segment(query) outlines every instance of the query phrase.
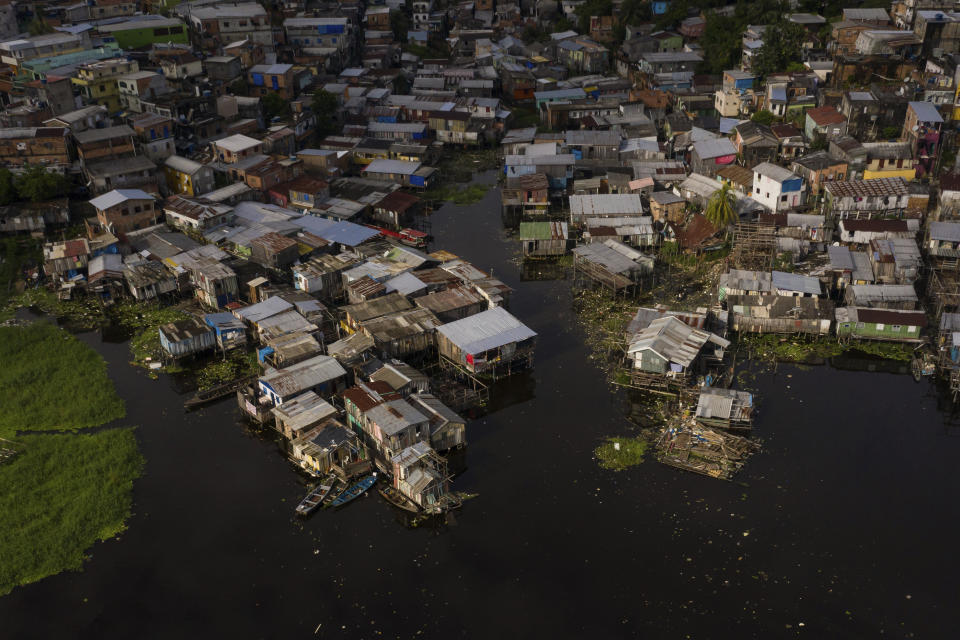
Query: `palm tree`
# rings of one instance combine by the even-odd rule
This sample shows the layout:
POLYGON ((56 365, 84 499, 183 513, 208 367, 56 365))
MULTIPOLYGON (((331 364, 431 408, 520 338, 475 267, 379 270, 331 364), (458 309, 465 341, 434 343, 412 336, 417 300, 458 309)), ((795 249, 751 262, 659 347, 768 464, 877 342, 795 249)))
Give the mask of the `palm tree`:
POLYGON ((704 214, 708 221, 719 230, 723 229, 736 222, 738 218, 736 207, 736 197, 729 183, 724 183, 722 187, 711 195, 704 214))

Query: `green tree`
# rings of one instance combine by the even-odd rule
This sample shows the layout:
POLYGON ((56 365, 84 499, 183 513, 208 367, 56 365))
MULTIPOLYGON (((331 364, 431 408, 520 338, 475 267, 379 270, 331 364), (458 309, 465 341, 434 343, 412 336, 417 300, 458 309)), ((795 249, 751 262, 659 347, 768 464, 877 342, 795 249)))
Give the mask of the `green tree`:
POLYGON ((36 16, 28 25, 28 31, 31 36, 34 36, 53 33, 54 31, 53 27, 46 22, 41 16, 36 16))
POLYGON ((17 193, 20 198, 34 202, 40 202, 65 195, 69 192, 70 186, 69 180, 61 174, 48 171, 40 165, 28 165, 23 173, 16 177, 14 182, 17 193))
POLYGON ((894 126, 890 126, 882 128, 882 138, 887 139, 891 139, 898 138, 901 133, 901 128, 894 126))
POLYGON ((269 121, 275 117, 282 117, 290 114, 291 110, 290 103, 277 93, 270 93, 262 98, 262 104, 265 115, 269 121))
POLYGON ((17 197, 14 181, 14 177, 11 171, 5 168, 0 168, 0 205, 6 205, 15 201, 17 197))
POLYGON ((781 19, 767 26, 763 38, 763 45, 754 58, 751 69, 763 78, 770 74, 785 71, 791 63, 800 62, 802 44, 805 38, 805 32, 802 26, 785 20, 781 19))
POLYGON ((760 110, 751 116, 751 121, 768 126, 777 120, 777 116, 768 110, 760 110))
POLYGON ((577 28, 580 34, 585 35, 590 33, 590 16, 605 16, 613 14, 613 4, 612 0, 587 0, 586 2, 578 6, 574 11, 577 18, 577 28))
POLYGON ((311 105, 313 111, 317 119, 316 134, 319 140, 331 134, 336 131, 336 114, 338 106, 338 101, 336 95, 321 89, 313 93, 313 98, 311 105))
POLYGON ((725 183, 722 187, 711 195, 704 213, 705 216, 710 223, 719 230, 725 228, 736 221, 738 217, 736 210, 736 197, 729 183, 725 183))
POLYGON ((391 30, 394 36, 395 41, 402 43, 407 41, 408 33, 410 30, 410 19, 404 9, 393 9, 390 14, 390 22, 391 30))
POLYGON ((700 41, 703 51, 703 61, 700 66, 702 72, 710 74, 718 74, 727 69, 731 69, 739 62, 741 47, 741 35, 743 31, 743 26, 739 24, 736 18, 712 13, 708 13, 704 33, 700 41))

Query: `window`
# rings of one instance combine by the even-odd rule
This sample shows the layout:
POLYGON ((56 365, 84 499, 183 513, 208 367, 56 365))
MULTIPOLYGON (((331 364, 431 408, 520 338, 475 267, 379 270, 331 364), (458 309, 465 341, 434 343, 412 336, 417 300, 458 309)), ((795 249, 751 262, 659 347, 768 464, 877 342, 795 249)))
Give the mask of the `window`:
POLYGON ((862 322, 857 322, 856 324, 856 328, 859 329, 863 329, 864 327, 864 323, 862 322))
POLYGON ((225 27, 229 27, 230 25, 230 23, 228 22, 224 22, 223 25, 225 27))
POLYGON ((917 327, 915 326, 909 326, 908 329, 908 333, 914 333, 917 331, 917 327))
POLYGON ((879 162, 879 168, 882 169, 884 168, 885 161, 884 159, 880 159, 879 162))
POLYGON ((784 195, 780 197, 780 202, 787 202, 787 197, 788 196, 784 195))
POLYGON ((892 325, 891 327, 891 331, 899 333, 902 329, 903 328, 899 325, 892 325))
POLYGON ((884 331, 885 329, 886 328, 884 323, 877 323, 876 326, 876 330, 880 331, 884 331))

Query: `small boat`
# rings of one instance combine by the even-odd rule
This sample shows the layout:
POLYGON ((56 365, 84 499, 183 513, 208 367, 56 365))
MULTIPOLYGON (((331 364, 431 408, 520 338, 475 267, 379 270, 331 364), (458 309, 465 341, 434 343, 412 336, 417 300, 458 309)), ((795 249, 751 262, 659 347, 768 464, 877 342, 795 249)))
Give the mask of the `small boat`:
POLYGON ((314 511, 332 491, 337 483, 337 479, 333 476, 330 476, 322 483, 313 489, 300 503, 296 508, 297 515, 306 516, 314 511))
POLYGON ((372 487, 376 480, 376 472, 367 476, 351 486, 333 500, 330 506, 337 507, 342 506, 363 494, 372 487))
POLYGON ((410 500, 394 487, 389 485, 383 485, 377 490, 383 498, 391 504, 401 509, 414 513, 420 512, 418 506, 410 500))

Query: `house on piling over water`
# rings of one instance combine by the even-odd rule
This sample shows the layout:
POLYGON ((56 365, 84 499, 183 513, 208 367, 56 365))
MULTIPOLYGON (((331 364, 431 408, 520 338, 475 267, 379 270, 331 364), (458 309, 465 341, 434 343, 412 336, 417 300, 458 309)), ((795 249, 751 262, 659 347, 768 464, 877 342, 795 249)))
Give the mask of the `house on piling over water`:
POLYGON ((654 320, 645 328, 639 331, 630 339, 627 351, 627 357, 631 363, 631 377, 635 383, 646 384, 658 382, 655 378, 684 384, 691 381, 694 375, 706 373, 708 364, 720 362, 730 341, 710 332, 693 328, 674 316, 665 316, 654 320))
POLYGON ((617 292, 628 288, 637 284, 642 276, 654 272, 654 259, 615 240, 609 239, 601 242, 594 242, 576 247, 573 251, 575 276, 579 272, 596 282, 617 292))
POLYGON ((379 317, 412 309, 414 305, 405 297, 397 293, 393 293, 357 303, 343 306, 340 310, 343 315, 342 324, 347 331, 352 333, 360 330, 361 324, 379 317))
POLYGON ((441 359, 470 374, 495 378, 532 367, 537 334, 500 306, 475 315, 437 327, 437 345, 441 359))
POLYGON ((567 253, 569 241, 567 222, 545 222, 521 222, 519 226, 518 238, 520 240, 524 257, 550 257, 561 256, 567 253))
POLYGON ((338 422, 328 419, 320 426, 309 429, 307 433, 294 440, 291 447, 293 459, 298 462, 303 469, 315 476, 323 476, 337 469, 348 470, 364 466, 363 462, 367 462, 365 450, 360 444, 357 436, 338 422))
POLYGON ((213 331, 215 335, 218 347, 223 350, 245 345, 247 340, 246 326, 232 314, 228 312, 220 312, 204 315, 204 321, 213 331))
POLYGON ((327 421, 327 419, 337 415, 337 410, 328 402, 312 391, 308 391, 295 397, 272 409, 276 424, 276 429, 291 441, 298 438, 310 430, 327 421))
POLYGON ((924 311, 897 309, 880 309, 849 306, 836 308, 836 332, 839 339, 849 338, 917 343, 922 342, 921 333, 927 325, 927 317, 924 311))
POLYGON ((428 417, 430 426, 430 444, 433 449, 439 452, 460 448, 466 445, 466 421, 432 394, 428 393, 419 393, 410 396, 409 400, 416 409, 428 417))
POLYGON ((698 423, 707 427, 718 427, 729 430, 738 430, 751 429, 754 406, 752 394, 740 390, 710 387, 701 387, 694 418, 698 423))
POLYGON ((893 309, 912 310, 917 309, 919 303, 917 295, 913 285, 892 285, 871 284, 867 285, 853 285, 846 288, 845 299, 847 306, 855 306, 877 309, 893 309))
POLYGON ((412 308, 380 316, 361 322, 359 326, 360 331, 374 340, 375 347, 383 354, 390 357, 401 358, 423 353, 432 349, 434 345, 434 332, 442 323, 430 310, 421 308, 412 308))
POLYGON ((189 318, 162 325, 158 328, 160 343, 165 355, 173 359, 177 359, 214 349, 217 345, 216 338, 213 330, 203 322, 195 318, 189 318))
POLYGON ((415 298, 416 305, 433 313, 441 324, 455 321, 481 312, 488 309, 488 301, 473 289, 463 286, 456 286, 415 298))
POLYGON ((448 496, 450 480, 446 461, 442 458, 424 442, 420 442, 404 449, 390 459, 394 488, 424 510, 442 509, 448 496))
POLYGON ((728 328, 741 332, 796 334, 829 335, 834 311, 834 304, 825 298, 788 295, 732 295, 726 297, 726 304, 729 311, 728 328))
POLYGON ((288 400, 306 391, 313 391, 323 397, 329 397, 345 386, 346 372, 336 359, 325 355, 319 355, 282 369, 269 369, 259 378, 258 385, 261 394, 268 398, 273 406, 281 405, 288 400))

